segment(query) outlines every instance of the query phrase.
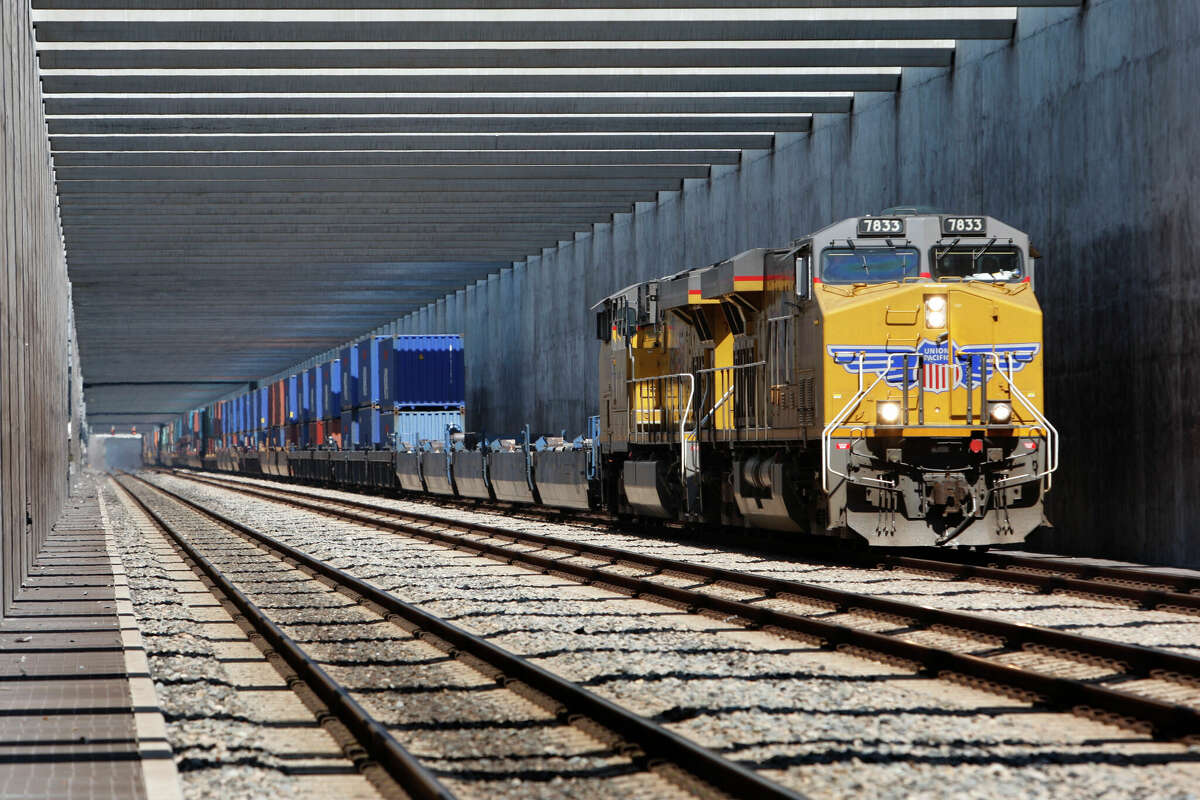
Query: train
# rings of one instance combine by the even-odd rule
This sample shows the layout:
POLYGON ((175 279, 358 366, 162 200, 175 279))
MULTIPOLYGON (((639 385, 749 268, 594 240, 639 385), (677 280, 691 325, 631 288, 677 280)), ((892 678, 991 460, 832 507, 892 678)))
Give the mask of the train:
POLYGON ((986 547, 1019 543, 1047 523, 1044 502, 1059 463, 1058 433, 1045 414, 1042 311, 1035 294, 1038 254, 1026 233, 990 216, 906 207, 841 220, 779 248, 756 248, 717 263, 634 283, 592 306, 599 348, 597 412, 576 439, 519 432, 489 440, 467 431, 460 337, 374 337, 347 349, 331 362, 195 412, 172 431, 157 431, 147 445, 148 461, 346 486, 609 513, 618 517, 840 537, 879 547, 986 547), (397 366, 384 378, 384 362, 402 352, 431 358, 432 370, 418 374, 397 366))

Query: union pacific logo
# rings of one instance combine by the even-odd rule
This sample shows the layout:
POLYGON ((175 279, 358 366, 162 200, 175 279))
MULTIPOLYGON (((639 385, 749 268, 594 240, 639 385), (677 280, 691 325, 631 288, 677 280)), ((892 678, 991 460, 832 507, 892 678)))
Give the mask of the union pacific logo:
POLYGON ((883 376, 887 386, 898 388, 903 387, 906 369, 910 388, 922 385, 927 392, 940 393, 965 386, 969 374, 971 386, 978 386, 982 380, 991 380, 996 368, 995 362, 987 353, 996 353, 1002 366, 1016 373, 1032 362, 1040 351, 1040 343, 964 345, 924 340, 915 347, 878 345, 829 345, 826 350, 834 362, 851 374, 857 376, 860 366, 864 375, 883 376))

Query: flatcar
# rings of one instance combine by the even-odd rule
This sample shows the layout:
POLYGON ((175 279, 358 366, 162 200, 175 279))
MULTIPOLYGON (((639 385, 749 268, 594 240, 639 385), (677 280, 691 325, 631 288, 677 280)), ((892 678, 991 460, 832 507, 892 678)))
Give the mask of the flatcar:
POLYGON ((465 432, 461 342, 457 337, 376 337, 342 351, 340 359, 190 415, 162 436, 148 460, 342 485, 609 512, 616 515, 855 538, 874 546, 988 546, 1020 542, 1045 522, 1044 499, 1058 465, 1058 434, 1044 412, 1042 313, 1034 292, 1037 254, 1025 233, 989 216, 901 208, 838 222, 780 248, 750 250, 721 262, 634 284, 593 306, 599 343, 599 410, 580 437, 532 437, 529 430, 488 441, 465 432), (427 346, 440 351, 452 354, 430 373, 413 358, 427 346), (439 385, 447 378, 458 383, 452 392, 439 385), (428 405, 400 405, 411 396, 428 405))

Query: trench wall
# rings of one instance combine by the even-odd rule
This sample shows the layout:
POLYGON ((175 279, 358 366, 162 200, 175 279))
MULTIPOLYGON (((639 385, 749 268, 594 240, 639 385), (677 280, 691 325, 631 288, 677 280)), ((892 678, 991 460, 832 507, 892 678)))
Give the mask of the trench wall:
POLYGON ((31 562, 68 498, 71 470, 81 462, 81 381, 74 353, 70 297, 28 2, 24 0, 0 0, 0 587, 6 612, 31 562))
POLYGON ((1200 75, 1200 3, 1171 0, 1092 0, 1079 9, 1022 9, 1016 37, 1009 43, 960 42, 953 69, 907 69, 898 94, 860 95, 851 116, 818 116, 811 134, 778 136, 774 151, 747 152, 739 166, 714 168, 710 180, 695 180, 605 224, 406 317, 396 328, 401 333, 462 332, 467 342, 470 425, 497 434, 530 422, 536 432, 581 432, 596 403, 597 348, 589 306, 629 283, 720 260, 752 247, 780 245, 832 221, 904 203, 990 214, 1027 230, 1044 255, 1037 290, 1045 309, 1048 410, 1062 432, 1063 460, 1049 508, 1057 527, 1037 543, 1061 550, 1200 566, 1200 270, 1196 268, 1200 112, 1194 76, 1200 75))

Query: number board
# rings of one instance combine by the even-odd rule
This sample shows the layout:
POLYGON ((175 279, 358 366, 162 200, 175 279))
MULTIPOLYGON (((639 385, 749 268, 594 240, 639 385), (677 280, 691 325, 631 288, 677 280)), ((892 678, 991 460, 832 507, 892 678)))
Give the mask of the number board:
POLYGON ((983 236, 987 234, 986 218, 974 216, 950 216, 941 218, 942 232, 943 236, 983 236))
POLYGON ((858 220, 857 235, 861 237, 892 236, 905 236, 905 220, 901 218, 881 217, 869 217, 858 220))

